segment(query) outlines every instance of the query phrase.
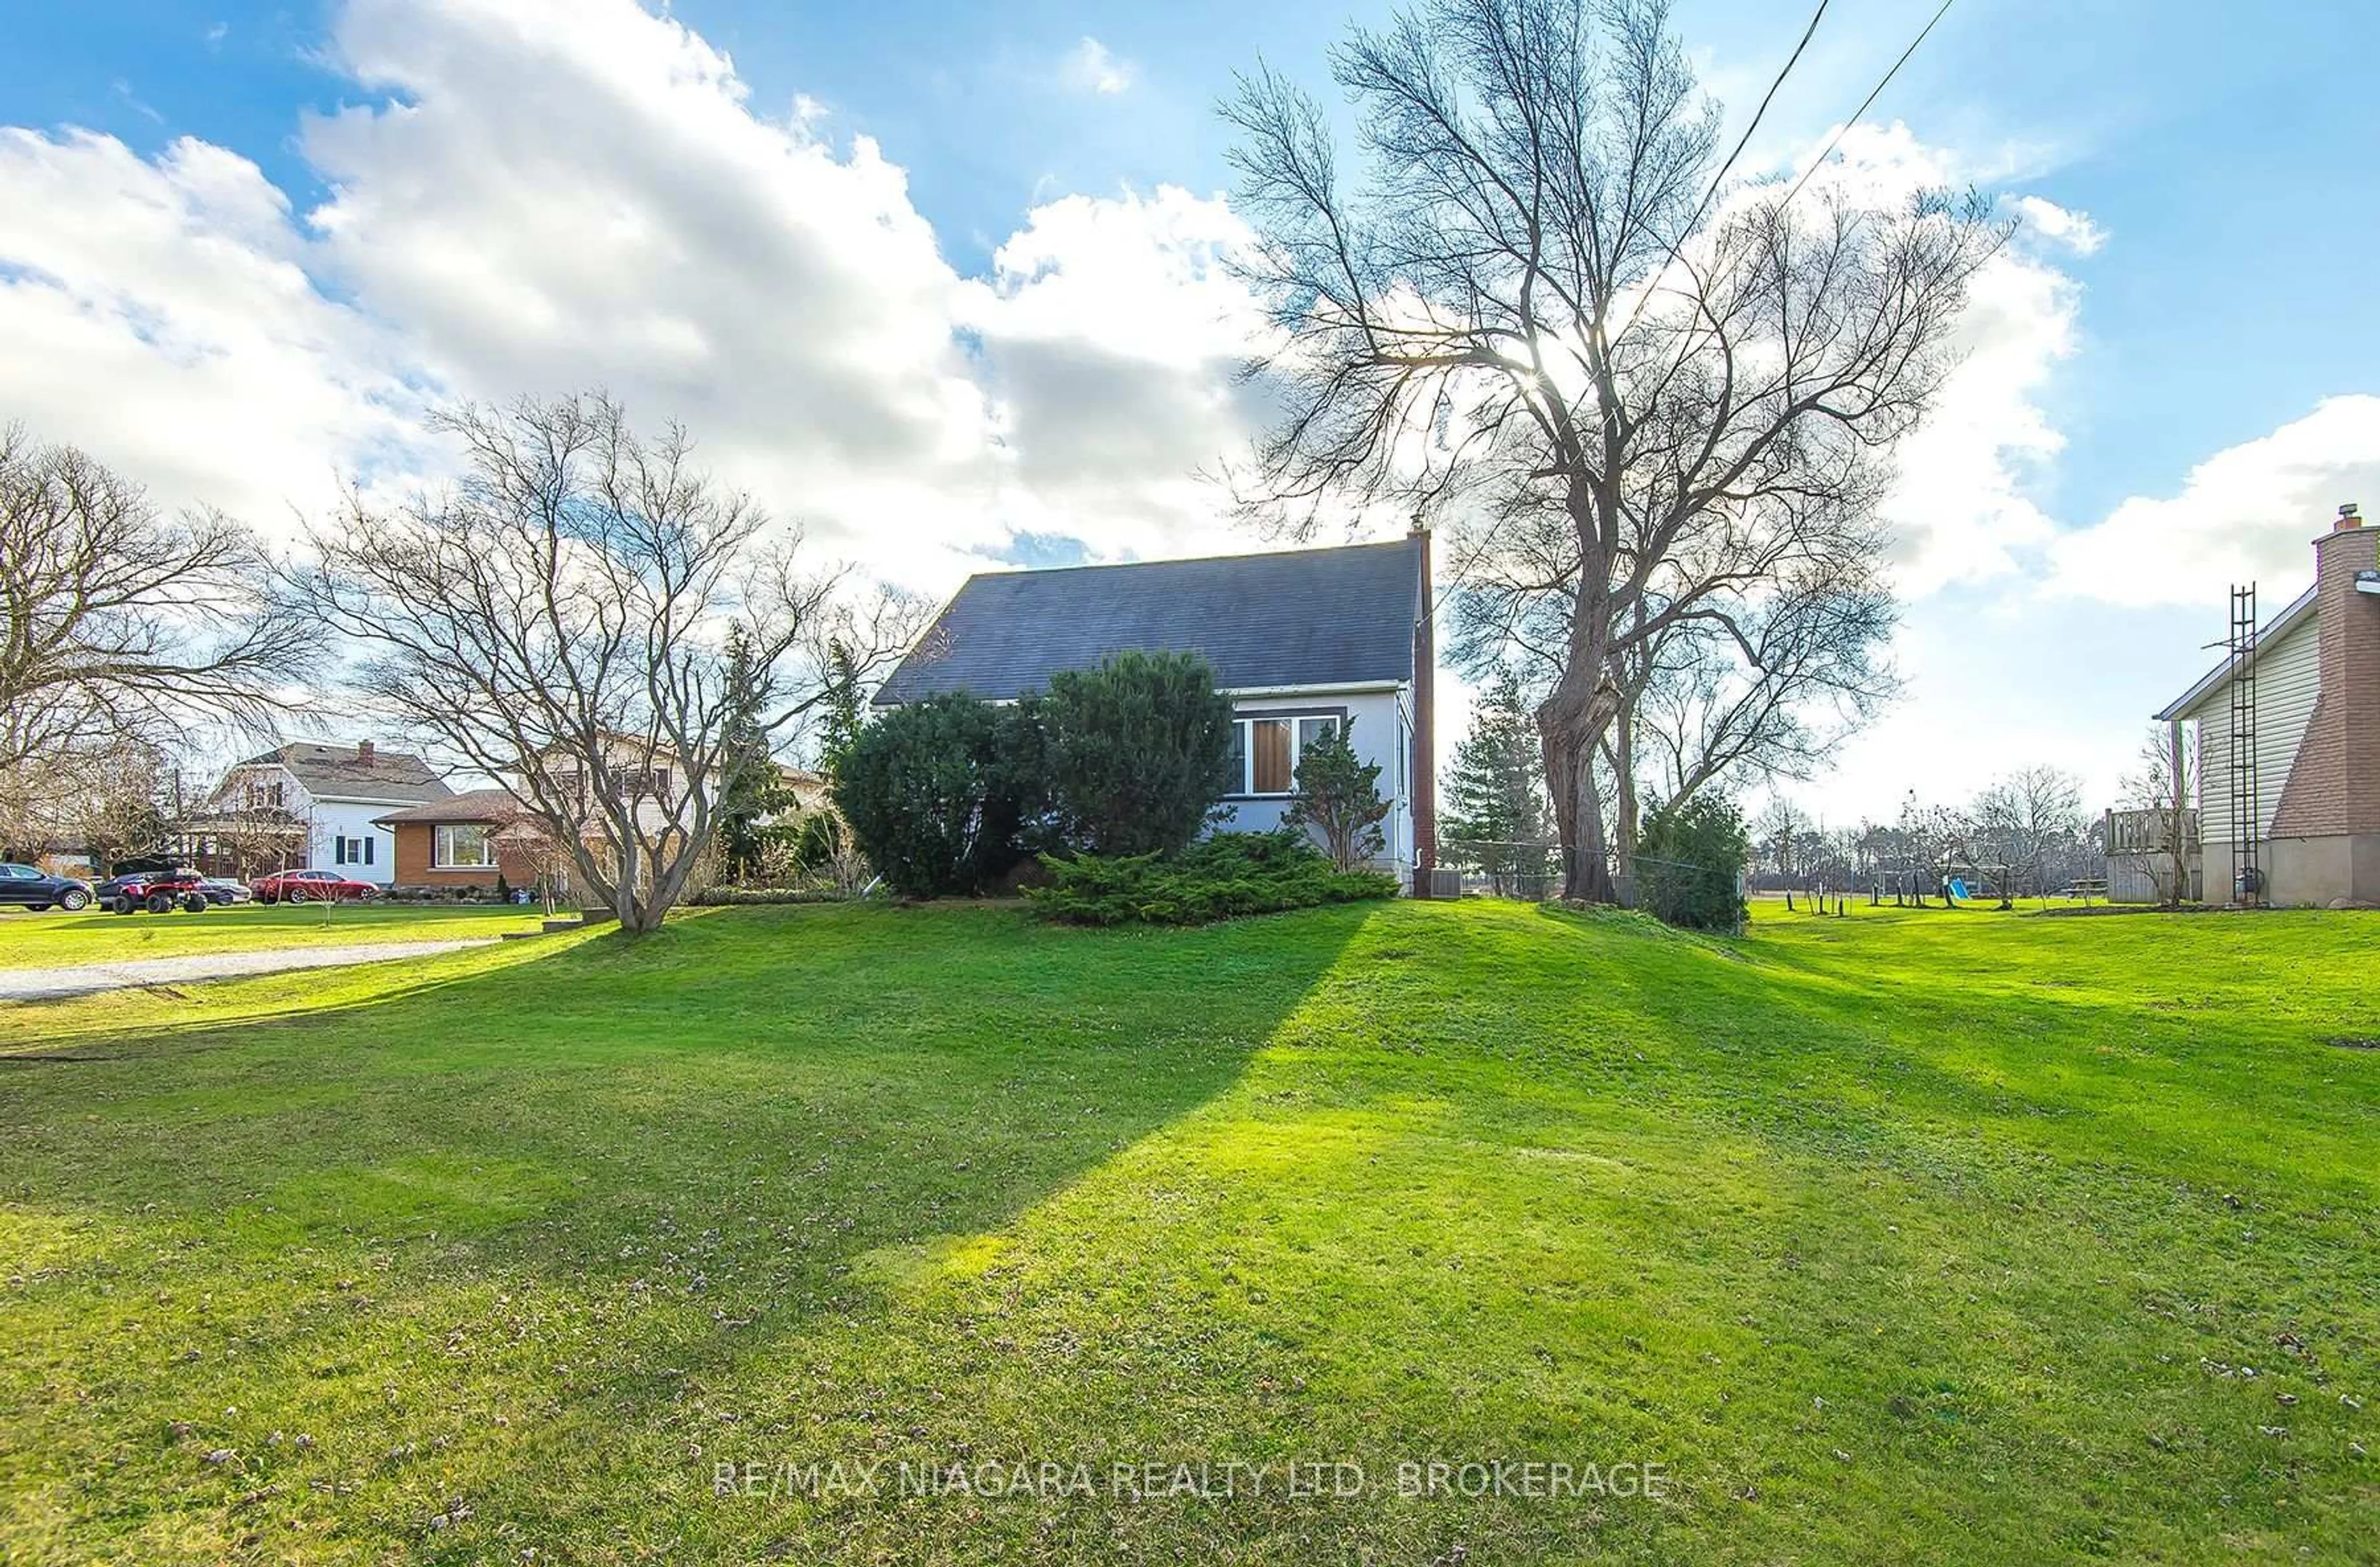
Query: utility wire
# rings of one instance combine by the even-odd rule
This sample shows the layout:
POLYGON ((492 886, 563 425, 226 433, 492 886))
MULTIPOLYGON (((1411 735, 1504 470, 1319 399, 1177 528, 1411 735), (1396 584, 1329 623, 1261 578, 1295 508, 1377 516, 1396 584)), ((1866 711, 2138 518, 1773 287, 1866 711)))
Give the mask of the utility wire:
POLYGON ((1942 5, 1859 106, 1838 128, 1825 150, 1803 172, 1779 205, 1780 209, 1791 202, 1815 172, 1826 164, 1850 128, 1858 122, 1950 8, 1955 0, 1943 0, 1942 5))
MULTIPOLYGON (((1691 237, 1696 230, 1732 168, 1756 131, 1775 96, 1803 55, 1827 9, 1829 0, 1820 0, 1797 44, 1768 88, 1741 138, 1720 167, 1689 223, 1682 232, 1682 237, 1691 237)), ((1676 247, 1670 247, 1671 259, 1676 260, 1676 247)))
POLYGON ((1618 331, 1608 335, 1607 341, 1615 342, 1626 335, 1650 298, 1660 276, 1681 260, 1680 249, 1694 236, 1736 162, 1756 132, 1768 107, 1803 54, 1828 7, 1829 0, 1820 0, 1800 39, 1767 90, 1735 146, 1717 172, 1689 223, 1679 231, 1676 240, 1664 243, 1667 258, 1661 268, 1646 280, 1618 331))

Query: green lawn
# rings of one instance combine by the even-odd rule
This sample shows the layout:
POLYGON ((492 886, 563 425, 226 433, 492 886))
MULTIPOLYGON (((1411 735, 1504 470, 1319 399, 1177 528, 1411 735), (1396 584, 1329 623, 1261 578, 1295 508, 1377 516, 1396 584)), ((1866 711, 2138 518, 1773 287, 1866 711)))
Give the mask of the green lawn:
POLYGON ((1398 904, 1148 934, 1040 928, 1005 908, 710 910, 638 943, 598 933, 376 967, 1 1010, 0 1087, 0 1560, 14 1561, 2352 1561, 2380 1557, 2379 1302, 2380 1035, 2370 914, 2065 918, 1858 909, 1842 920, 1768 912, 1742 942, 1515 906, 1398 904), (1600 1493, 1401 1498, 1397 1465, 1433 1460, 1596 1464, 1600 1493), (1272 1465, 1229 1498, 1119 1494, 1114 1464, 1272 1465), (1358 1495, 1290 1496, 1282 1464, 1361 1464, 1358 1495), (1026 1460, 1043 1495, 952 1494, 948 1465, 985 1488, 1026 1460), (945 1476, 940 1496, 899 1496, 902 1463, 945 1476), (1649 1463, 1660 1497, 1618 1493, 1649 1463))
POLYGON ((479 907, 317 904, 302 906, 247 905, 213 908, 197 916, 177 910, 168 915, 0 911, 0 969, 64 966, 85 963, 302 947, 480 938, 540 928, 542 910, 504 906, 479 907))

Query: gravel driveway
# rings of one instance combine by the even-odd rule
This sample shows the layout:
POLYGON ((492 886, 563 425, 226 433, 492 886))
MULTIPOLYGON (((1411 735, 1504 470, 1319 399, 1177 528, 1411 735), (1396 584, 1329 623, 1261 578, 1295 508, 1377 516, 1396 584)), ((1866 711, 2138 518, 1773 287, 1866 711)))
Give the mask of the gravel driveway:
POLYGON ((25 970, 0 970, 0 1001, 51 1000, 137 987, 200 982, 297 970, 409 958, 496 944, 494 937, 463 940, 424 941, 164 957, 25 970))

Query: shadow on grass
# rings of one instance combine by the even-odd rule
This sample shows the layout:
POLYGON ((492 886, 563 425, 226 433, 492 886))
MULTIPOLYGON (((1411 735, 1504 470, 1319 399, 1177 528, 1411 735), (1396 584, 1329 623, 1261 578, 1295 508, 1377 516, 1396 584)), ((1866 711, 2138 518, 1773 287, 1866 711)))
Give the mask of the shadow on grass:
MULTIPOLYGON (((1370 914, 1354 909, 1155 936, 1050 929, 1007 910, 724 911, 638 941, 597 936, 536 961, 506 961, 401 985, 230 1022, 139 1031, 128 1056, 0 1074, 0 1255, 28 1284, 9 1308, 19 1353, 0 1379, 0 1470, 24 1477, 4 1499, 85 1543, 234 1545, 248 1531, 322 1520, 310 1480, 360 1488, 346 1524, 434 1506, 441 1485, 501 1492, 530 1466, 613 1431, 669 1429, 690 1389, 769 1357, 808 1321, 875 1314, 901 1285, 1227 1088, 1370 914), (115 1462, 104 1500, 68 1477, 115 1462), (302 1452, 273 1435, 310 1433, 302 1452)), ((71 1034, 79 1053, 110 1036, 97 1021, 71 1034)))

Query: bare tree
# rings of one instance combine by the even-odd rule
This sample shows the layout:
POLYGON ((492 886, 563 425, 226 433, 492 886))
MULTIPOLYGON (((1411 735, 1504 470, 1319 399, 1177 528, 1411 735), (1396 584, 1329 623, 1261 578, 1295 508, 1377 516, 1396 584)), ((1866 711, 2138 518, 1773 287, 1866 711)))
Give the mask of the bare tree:
POLYGON ((2197 793, 2197 759, 2182 724, 2153 724, 2143 737, 2137 756, 2139 769, 2120 781, 2127 806, 2144 814, 2155 841, 2152 874, 2162 905, 2177 907, 2188 893, 2190 855, 2197 846, 2199 826, 2196 812, 2189 803, 2197 793))
POLYGON ((230 874, 244 879, 277 870, 304 866, 312 834, 310 815, 303 816, 275 807, 236 808, 186 819, 176 826, 186 836, 203 844, 205 853, 223 863, 230 874))
POLYGON ((1601 757, 1638 647, 1685 622, 1742 634, 1774 585, 1872 558, 1889 447, 1918 422, 1949 364, 1943 350, 1974 272, 2006 237, 1979 200, 1929 193, 1885 209, 1821 179, 1800 207, 1772 186, 1720 191, 1713 172, 1717 112, 1701 94, 1658 0, 1428 0, 1379 32, 1354 30, 1330 60, 1354 105, 1370 178, 1349 191, 1320 106, 1269 69, 1246 79, 1224 113, 1237 128, 1241 198, 1262 238, 1244 270, 1264 297, 1281 346, 1251 371, 1276 383, 1284 411, 1242 489, 1253 509, 1308 532, 1337 504, 1400 512, 1441 507, 1452 516, 1459 657, 1533 660, 1549 788, 1572 857, 1571 894, 1610 897, 1601 757))
POLYGON ((1631 727, 1635 755, 1659 797, 1675 801, 1728 778, 1807 779, 1823 766, 1831 749, 1871 721, 1900 688, 1899 675, 1878 653, 1896 620, 1892 596, 1872 578, 1865 582, 1806 580, 1781 585, 1734 626, 1683 620, 1635 648, 1629 660, 1635 696, 1613 728, 1631 727))
POLYGON ((1976 829, 1970 816, 1953 806, 1923 804, 1913 789, 1906 793, 1899 818, 1890 836, 1900 866, 1898 879, 1922 907, 1929 893, 1939 893, 1949 907, 1950 899, 1948 884, 1954 874, 1975 864, 1971 845, 1976 829))
POLYGON ((855 606, 839 571, 808 576, 796 568, 797 533, 774 533, 748 496, 722 489, 694 463, 692 439, 674 426, 650 441, 631 430, 618 403, 601 394, 491 409, 471 405, 437 417, 433 427, 461 443, 468 471, 452 490, 382 509, 353 490, 341 515, 311 536, 317 558, 302 583, 324 621, 363 650, 354 683, 371 704, 461 765, 516 779, 529 817, 631 932, 651 930, 684 894, 713 835, 734 707, 754 701, 763 735, 782 735, 828 699, 828 642, 839 638, 864 676, 905 647, 917 618, 908 601, 882 592, 855 606), (732 692, 726 646, 731 623, 748 638, 751 689, 732 692))
POLYGON ((70 749, 54 751, 0 772, 0 844, 29 858, 46 848, 67 848, 86 853, 103 868, 128 855, 158 849, 166 833, 165 788, 172 771, 159 747, 138 735, 103 733, 98 737, 79 737, 70 749))
POLYGON ((1767 856, 1774 869, 1787 884, 1791 884, 1801 861, 1801 849, 1815 826, 1811 818, 1787 796, 1775 796, 1752 826, 1755 851, 1767 856))
POLYGON ((1975 839, 1987 856, 1997 856, 2008 875, 2002 893, 2002 904, 2029 888, 2036 896, 2046 891, 2046 869, 2054 857, 2062 868, 2083 832, 2081 782, 2071 774, 2050 765, 2024 767, 1993 783, 1978 794, 1970 813, 1975 839))
POLYGON ((152 742, 180 732, 194 717, 259 723, 272 711, 276 688, 310 668, 320 642, 311 622, 275 592, 266 555, 252 533, 218 513, 204 510, 171 519, 160 514, 141 489, 75 447, 37 444, 20 426, 0 428, 0 770, 58 761, 81 751, 100 756, 127 734, 152 742))

